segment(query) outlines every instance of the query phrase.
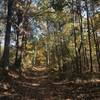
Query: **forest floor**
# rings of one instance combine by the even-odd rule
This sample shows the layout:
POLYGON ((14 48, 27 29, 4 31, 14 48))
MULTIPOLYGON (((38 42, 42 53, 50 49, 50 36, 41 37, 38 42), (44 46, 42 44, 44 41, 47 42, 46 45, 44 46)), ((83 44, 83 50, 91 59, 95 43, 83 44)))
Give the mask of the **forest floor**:
POLYGON ((43 67, 33 67, 32 69, 28 69, 23 71, 21 74, 21 75, 16 72, 12 71, 9 72, 9 80, 7 81, 1 80, 0 83, 0 100, 100 100, 100 80, 89 80, 91 81, 82 80, 72 81, 64 80, 57 82, 54 81, 50 79, 48 73, 49 73, 47 68, 43 67))

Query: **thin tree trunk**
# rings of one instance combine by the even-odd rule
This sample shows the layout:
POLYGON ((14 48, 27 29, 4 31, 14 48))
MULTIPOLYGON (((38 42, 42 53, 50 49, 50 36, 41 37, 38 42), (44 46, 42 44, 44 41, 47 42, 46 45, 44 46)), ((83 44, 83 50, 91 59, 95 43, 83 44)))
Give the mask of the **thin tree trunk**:
MULTIPOLYGON (((75 70, 78 74, 79 72, 79 70, 78 59, 77 46, 76 38, 75 25, 74 26, 75 22, 75 18, 74 17, 75 17, 74 8, 73 9, 74 5, 74 4, 72 4, 72 10, 73 14, 73 23, 72 21, 73 25, 73 30, 74 40, 74 44, 75 48, 74 46, 75 50, 75 62, 76 66, 75 70)), ((74 2, 74 0, 72 0, 72 3, 75 3, 74 2)))
POLYGON ((94 16, 95 18, 94 13, 94 1, 92 1, 92 9, 93 15, 93 19, 91 19, 91 23, 93 35, 95 47, 96 49, 96 56, 98 65, 99 71, 100 73, 100 60, 99 51, 98 40, 95 34, 94 25, 94 16))
POLYGON ((88 35, 89 48, 90 58, 90 71, 93 72, 93 65, 92 62, 93 64, 92 59, 92 52, 91 41, 91 37, 90 33, 91 35, 90 28, 89 15, 89 11, 88 7, 87 0, 85 0, 85 3, 87 15, 87 23, 88 35))
MULTIPOLYGON (((81 51, 83 50, 84 50, 83 41, 83 27, 82 22, 83 22, 81 8, 81 1, 78 0, 77 2, 78 6, 77 8, 79 16, 79 19, 80 31, 81 40, 80 45, 78 49, 79 60, 79 64, 80 68, 78 69, 80 69, 80 73, 82 73, 82 66, 83 68, 82 61, 82 56, 81 51)), ((83 52, 84 52, 84 51, 83 51, 83 52)))
POLYGON ((33 62, 34 67, 36 65, 36 61, 37 53, 37 47, 35 45, 34 49, 34 53, 33 62))
POLYGON ((19 44, 19 35, 20 33, 19 26, 22 21, 23 17, 22 19, 22 11, 20 10, 17 11, 17 16, 18 20, 17 25, 18 26, 16 30, 17 30, 16 33, 17 31, 16 35, 17 34, 16 47, 16 51, 15 64, 16 68, 18 68, 19 70, 21 63, 21 57, 22 59, 21 54, 21 49, 20 51, 21 46, 19 44))
POLYGON ((46 46, 46 66, 48 66, 50 62, 50 58, 49 51, 49 45, 48 44, 44 45, 46 46))
POLYGON ((16 69, 18 67, 18 63, 17 65, 18 61, 18 56, 19 52, 18 54, 19 50, 19 29, 17 32, 17 36, 16 40, 17 38, 16 43, 16 54, 15 59, 15 63, 16 69))

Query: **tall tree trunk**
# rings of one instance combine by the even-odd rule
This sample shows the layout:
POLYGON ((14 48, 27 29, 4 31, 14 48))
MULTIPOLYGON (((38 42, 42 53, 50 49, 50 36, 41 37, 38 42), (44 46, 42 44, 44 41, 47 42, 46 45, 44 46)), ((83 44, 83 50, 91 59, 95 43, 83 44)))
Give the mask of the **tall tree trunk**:
POLYGON ((95 10, 94 7, 94 1, 92 1, 92 7, 93 19, 91 17, 91 24, 93 35, 94 41, 96 52, 96 56, 99 70, 100 73, 100 60, 99 51, 98 40, 95 34, 96 34, 98 33, 95 33, 94 26, 94 20, 95 22, 94 17, 95 17, 94 10, 95 10))
POLYGON ((17 33, 16 40, 16 52, 15 61, 15 65, 17 69, 18 63, 17 65, 18 61, 18 57, 19 47, 19 30, 17 28, 17 32, 16 35, 17 33))
POLYGON ((79 17, 80 37, 81 38, 81 41, 78 49, 78 56, 79 56, 79 66, 80 68, 79 68, 79 72, 82 73, 82 67, 83 67, 83 64, 82 64, 83 62, 82 62, 82 58, 84 58, 82 57, 82 53, 84 53, 84 46, 83 46, 83 41, 85 41, 83 40, 83 26, 82 23, 83 23, 83 19, 82 20, 81 1, 80 0, 76 0, 76 5, 77 5, 77 13, 78 13, 78 17, 79 17), (83 52, 81 53, 81 52, 83 52))
POLYGON ((93 66, 92 62, 93 64, 92 59, 92 51, 91 42, 91 38, 90 25, 89 16, 89 12, 87 0, 85 0, 85 4, 86 10, 87 14, 86 12, 87 16, 87 23, 88 35, 89 48, 90 58, 90 71, 93 72, 93 66))
POLYGON ((76 63, 75 70, 78 74, 79 72, 79 70, 78 59, 77 46, 76 38, 75 25, 75 18, 74 5, 74 0, 72 0, 72 9, 73 17, 72 15, 73 19, 73 22, 72 20, 73 26, 73 30, 74 40, 74 44, 75 48, 74 46, 75 50, 75 65, 76 63))
POLYGON ((21 63, 21 57, 22 59, 21 55, 21 51, 20 50, 21 46, 18 44, 20 44, 19 41, 20 43, 19 38, 20 32, 19 28, 20 23, 21 23, 23 18, 22 17, 22 11, 20 10, 18 10, 16 14, 17 14, 18 22, 17 20, 17 25, 18 27, 16 28, 17 32, 16 30, 17 37, 16 40, 17 38, 16 43, 16 51, 15 64, 16 68, 18 68, 19 70, 21 63))
POLYGON ((12 8, 13 4, 13 0, 8 0, 8 8, 7 19, 6 30, 5 39, 4 50, 3 55, 1 59, 1 67, 4 67, 2 68, 9 66, 9 55, 10 43, 10 39, 11 29, 12 21, 11 21, 13 13, 13 6, 12 8))

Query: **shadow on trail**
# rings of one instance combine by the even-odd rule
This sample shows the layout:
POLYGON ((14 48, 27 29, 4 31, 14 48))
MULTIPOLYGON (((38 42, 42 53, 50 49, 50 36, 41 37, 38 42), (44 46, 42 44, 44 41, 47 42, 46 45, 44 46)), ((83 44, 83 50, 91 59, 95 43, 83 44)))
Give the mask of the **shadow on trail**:
POLYGON ((43 68, 32 68, 34 69, 29 69, 22 72, 21 76, 19 75, 15 72, 10 72, 9 75, 10 79, 10 83, 5 83, 1 82, 0 85, 0 90, 3 90, 1 91, 0 92, 0 100, 100 100, 100 81, 70 81, 64 80, 59 82, 55 82, 49 78, 47 69, 43 68), (18 77, 15 77, 16 76, 18 77))

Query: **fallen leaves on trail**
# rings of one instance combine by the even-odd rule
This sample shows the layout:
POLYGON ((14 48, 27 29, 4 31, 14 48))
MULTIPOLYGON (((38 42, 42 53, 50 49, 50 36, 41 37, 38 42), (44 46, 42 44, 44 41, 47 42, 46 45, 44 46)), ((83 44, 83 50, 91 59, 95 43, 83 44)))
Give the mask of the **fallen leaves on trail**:
POLYGON ((16 72, 11 71, 10 70, 9 75, 11 78, 10 83, 0 83, 0 90, 4 90, 0 92, 0 100, 2 100, 1 98, 11 98, 9 99, 2 99, 5 100, 76 100, 92 100, 91 98, 93 98, 93 100, 96 100, 99 98, 100 100, 100 80, 98 79, 85 80, 77 79, 73 81, 64 80, 57 82, 54 81, 49 78, 48 74, 45 75, 46 68, 38 67, 36 68, 28 69, 24 71, 20 74, 19 74, 16 72), (20 99, 15 99, 15 98, 19 98, 20 99), (17 75, 17 79, 16 77, 17 75), (95 98, 97 99, 94 99, 95 98))
POLYGON ((7 74, 10 76, 14 78, 18 78, 19 77, 18 73, 14 71, 11 71, 7 74))
POLYGON ((33 67, 32 70, 34 71, 43 72, 48 70, 48 68, 46 67, 39 66, 37 67, 33 67))

